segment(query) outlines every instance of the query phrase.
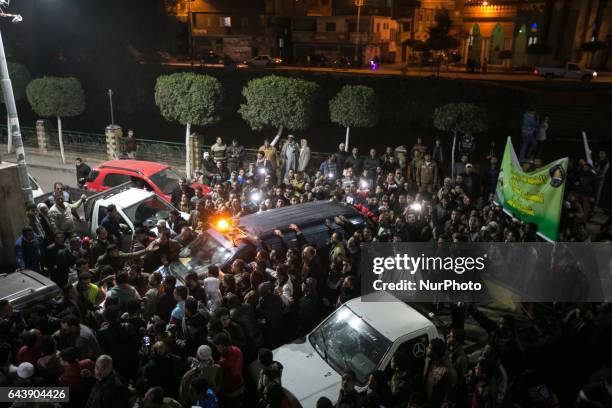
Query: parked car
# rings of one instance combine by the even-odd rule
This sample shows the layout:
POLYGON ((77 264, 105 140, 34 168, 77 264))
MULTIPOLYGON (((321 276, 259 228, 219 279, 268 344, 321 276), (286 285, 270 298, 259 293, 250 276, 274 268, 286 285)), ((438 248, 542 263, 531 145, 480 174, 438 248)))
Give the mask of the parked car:
POLYGON ((36 304, 46 304, 51 303, 62 294, 61 289, 52 281, 39 273, 29 270, 24 270, 6 274, 0 274, 0 299, 7 299, 12 305, 14 309, 19 310, 27 309, 36 304))
MULTIPOLYGON (((394 353, 400 351, 409 357, 410 373, 423 373, 427 347, 432 339, 441 337, 434 323, 416 310, 386 292, 377 292, 347 302, 337 309, 305 337, 280 347, 273 351, 274 361, 281 363, 283 367, 282 384, 288 395, 293 407, 314 407, 319 397, 328 397, 332 402, 337 400, 341 386, 343 370, 346 366, 355 372, 358 392, 366 389, 369 374, 375 370, 386 370, 394 353)), ((249 375, 255 380, 259 377, 260 363, 256 361, 249 366, 249 375)))
POLYGON ((349 59, 349 58, 342 56, 333 61, 332 65, 334 68, 343 69, 349 68, 351 67, 351 63, 349 59))
POLYGON ((248 67, 260 68, 269 67, 274 67, 274 66, 282 63, 282 59, 278 58, 271 57, 270 55, 259 55, 244 62, 248 67))
POLYGON ((223 66, 224 64, 224 58, 217 54, 211 50, 206 54, 204 55, 201 62, 202 66, 223 66))
POLYGON ((322 54, 314 54, 309 57, 309 60, 310 66, 317 67, 327 67, 331 66, 331 64, 329 60, 322 54))
MULTIPOLYGON (((167 165, 155 162, 135 160, 112 160, 100 164, 92 170, 85 184, 85 189, 98 192, 107 190, 111 188, 127 182, 132 181, 155 193, 168 202, 171 202, 171 196, 173 191, 177 188, 181 175, 171 167, 167 165)), ((193 183, 191 187, 202 187, 204 194, 209 194, 211 191, 209 187, 200 183, 193 183)))
POLYGON ((239 219, 236 226, 231 225, 231 220, 217 219, 210 228, 203 232, 180 253, 180 262, 173 263, 170 267, 173 274, 181 281, 189 271, 205 272, 210 264, 218 264, 222 270, 227 271, 234 260, 239 259, 249 262, 254 260, 257 250, 265 247, 280 250, 284 244, 274 232, 277 229, 283 232, 287 246, 296 248, 298 244, 296 234, 289 229, 290 224, 296 224, 300 229, 304 238, 319 250, 324 250, 329 240, 330 227, 334 231, 342 231, 343 227, 333 222, 329 228, 325 225, 325 220, 341 216, 345 218, 350 225, 350 229, 360 229, 366 226, 366 217, 350 206, 335 202, 318 201, 269 210, 262 213, 250 214, 239 219))
POLYGON ((28 174, 29 179, 30 183, 30 187, 31 187, 34 200, 45 195, 46 194, 38 182, 32 175, 28 174))
POLYGON ((543 77, 548 80, 556 78, 579 79, 585 82, 589 82, 597 77, 597 71, 586 69, 580 69, 576 63, 569 62, 565 64, 557 67, 536 67, 534 71, 534 75, 543 77))

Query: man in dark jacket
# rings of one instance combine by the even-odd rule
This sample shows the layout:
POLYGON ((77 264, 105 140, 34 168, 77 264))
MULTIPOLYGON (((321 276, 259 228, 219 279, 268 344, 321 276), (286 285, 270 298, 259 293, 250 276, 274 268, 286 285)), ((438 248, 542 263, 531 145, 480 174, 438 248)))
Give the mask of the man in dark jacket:
MULTIPOLYGON (((102 355, 96 360, 95 369, 95 377, 97 380, 91 391, 88 399, 85 408, 105 408, 109 407, 118 408, 125 408, 129 407, 129 403, 127 393, 127 389, 124 383, 119 376, 113 369, 113 361, 111 357, 107 355, 102 355)), ((91 377, 91 372, 87 374, 91 377)))
POLYGON ((76 175, 77 183, 78 187, 82 189, 91 171, 91 169, 88 165, 83 162, 81 158, 76 158, 75 161, 76 171, 76 175))
POLYGON ((140 346, 140 338, 131 323, 123 322, 120 321, 120 309, 114 305, 105 309, 104 314, 108 324, 102 327, 97 335, 98 341, 103 351, 112 357, 115 362, 115 369, 121 376, 127 379, 134 379, 137 373, 138 363, 138 353, 140 346))
POLYGON ((255 354, 263 344, 263 334, 258 326, 253 306, 247 303, 241 303, 237 295, 230 293, 226 297, 231 319, 237 323, 241 327, 247 338, 247 349, 246 351, 247 357, 254 356, 255 354))
POLYGON ((168 322, 170 318, 170 315, 177 303, 175 299, 173 294, 176 283, 176 278, 170 275, 165 278, 163 285, 163 294, 157 299, 156 306, 157 315, 166 322, 168 322))
POLYGON ((183 194, 187 195, 187 199, 188 203, 195 193, 192 187, 187 184, 186 178, 182 177, 179 181, 178 185, 173 191, 171 195, 171 199, 172 203, 176 208, 180 208, 181 199, 183 194))
POLYGON ((361 176, 362 171, 363 167, 363 158, 359 155, 359 151, 357 147, 353 147, 350 155, 347 156, 345 162, 345 167, 349 168, 349 167, 353 169, 353 174, 356 176, 361 176))
POLYGON ((261 325, 264 336, 265 344, 271 348, 276 348, 282 343, 283 337, 283 301, 277 294, 273 293, 270 282, 263 282, 258 287, 258 292, 260 297, 259 302, 256 308, 256 314, 258 321, 261 325))
POLYGON ((370 155, 364 159, 363 164, 363 169, 368 171, 368 177, 372 179, 375 177, 376 173, 376 168, 380 165, 380 161, 378 157, 377 158, 377 153, 375 149, 370 149, 370 155))
POLYGON ((22 235, 15 241, 15 254, 17 258, 19 269, 30 269, 41 273, 41 263, 42 257, 40 244, 41 246, 40 238, 34 234, 32 227, 27 226, 22 229, 22 235))
POLYGON ((239 168, 242 167, 242 163, 244 156, 244 147, 238 143, 238 139, 233 139, 232 144, 227 148, 226 153, 228 160, 228 166, 230 171, 238 171, 239 168))

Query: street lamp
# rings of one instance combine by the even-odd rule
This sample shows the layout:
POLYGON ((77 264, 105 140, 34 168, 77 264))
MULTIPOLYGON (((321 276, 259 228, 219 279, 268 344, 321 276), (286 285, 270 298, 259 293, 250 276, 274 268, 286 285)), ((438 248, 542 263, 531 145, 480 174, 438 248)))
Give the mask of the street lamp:
MULTIPOLYGON (((25 201, 28 203, 33 203, 33 197, 27 170, 27 165, 25 159, 25 152, 21 135, 17 111, 13 90, 9 75, 2 37, 0 31, 0 80, 7 110, 8 122, 10 126, 7 130, 8 136, 12 138, 15 148, 17 160, 19 176, 25 201)), ((23 20, 20 15, 7 13, 3 10, 8 7, 10 0, 0 0, 0 17, 11 18, 12 23, 18 23, 23 20)))
POLYGON ((358 54, 360 35, 360 24, 361 8, 364 2, 364 0, 355 0, 355 3, 357 7, 357 11, 356 32, 355 46, 354 61, 356 65, 358 61, 358 54))

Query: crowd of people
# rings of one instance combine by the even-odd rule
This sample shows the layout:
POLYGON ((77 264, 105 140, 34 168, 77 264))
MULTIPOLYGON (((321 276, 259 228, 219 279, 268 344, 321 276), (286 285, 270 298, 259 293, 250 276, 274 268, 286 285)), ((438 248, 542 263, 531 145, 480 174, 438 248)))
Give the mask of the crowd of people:
MULTIPOLYGON (((52 307, 38 306, 26 311, 15 311, 7 300, 0 301, 0 386, 70 386, 70 406, 91 408, 122 407, 289 407, 288 397, 282 387, 283 366, 274 360, 270 350, 307 333, 338 306, 359 295, 359 263, 361 243, 414 241, 463 242, 537 242, 536 224, 525 224, 506 215, 494 201, 502 151, 493 141, 478 150, 474 136, 464 135, 458 146, 459 161, 451 168, 450 153, 438 139, 429 147, 419 137, 413 146, 387 147, 382 154, 372 147, 364 156, 356 146, 348 150, 344 145, 315 167, 306 139, 298 143, 291 134, 277 150, 278 138, 263 143, 254 162, 246 163, 243 148, 235 139, 229 147, 220 139, 203 156, 203 164, 194 177, 212 188, 209 195, 182 179, 172 196, 173 205, 190 214, 185 221, 177 211, 157 224, 157 237, 142 227, 136 228, 129 252, 121 250, 121 225, 112 205, 94 236, 79 234, 74 222, 85 196, 74 202, 58 182, 47 202, 25 208, 28 222, 15 246, 19 269, 31 269, 48 276, 63 289, 63 298, 52 307), (186 274, 183 287, 169 269, 181 251, 217 216, 235 217, 318 200, 335 200, 354 206, 368 217, 368 227, 343 235, 330 229, 328 246, 321 248, 302 239, 299 249, 260 249, 251 263, 238 259, 227 270, 211 264, 206 272, 186 274), (257 359, 261 366, 258 382, 251 385, 246 375, 246 366, 257 359)), ((460 310, 478 317, 491 335, 476 364, 469 362, 463 347, 466 332, 455 326, 444 339, 430 341, 423 372, 413 372, 406 355, 395 354, 388 369, 372 372, 364 389, 357 391, 354 372, 345 369, 337 402, 321 398, 316 407, 451 407, 494 408, 519 404, 523 372, 540 368, 524 349, 512 319, 506 315, 497 323, 487 322, 475 306, 460 310)), ((588 235, 586 225, 609 166, 603 151, 594 166, 579 158, 567 173, 567 188, 559 239, 565 241, 612 240, 612 226, 604 225, 598 236, 588 235)), ((612 405, 612 376, 608 373, 593 379, 577 396, 581 404, 612 405)), ((591 322, 599 322, 598 340, 611 338, 610 308, 593 308, 591 322)), ((609 350, 597 343, 592 350, 602 350, 593 363, 583 365, 588 374, 612 362, 609 350)), ((525 169, 535 169, 543 163, 530 148, 524 162, 525 169)), ((553 390, 540 391, 541 406, 556 406, 553 390)), ((537 406, 533 399, 519 406, 537 406)), ((300 225, 290 227, 299 237, 300 225)), ((340 217, 325 224, 345 222, 340 217)))

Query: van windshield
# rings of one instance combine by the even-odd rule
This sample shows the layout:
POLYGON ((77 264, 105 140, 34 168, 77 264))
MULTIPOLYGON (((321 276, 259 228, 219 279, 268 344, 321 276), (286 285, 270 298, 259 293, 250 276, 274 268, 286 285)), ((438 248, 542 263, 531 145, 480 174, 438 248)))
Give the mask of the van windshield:
POLYGON ((144 225, 148 227, 154 226, 159 220, 168 218, 170 212, 174 210, 173 207, 157 196, 153 196, 146 200, 128 207, 124 209, 126 216, 132 221, 133 225, 138 226, 144 225))
POLYGON ((343 306, 314 331, 309 335, 309 340, 318 353, 340 374, 344 369, 348 368, 356 372, 357 382, 360 386, 364 386, 370 373, 379 367, 380 362, 392 343, 392 342, 358 316, 347 306, 343 306))
POLYGON ((212 236, 207 232, 202 232, 186 247, 181 251, 180 256, 182 258, 192 257, 188 262, 188 268, 194 269, 197 273, 205 272, 208 266, 212 264, 222 265, 232 256, 232 252, 228 250, 212 236))
POLYGON ((167 168, 163 170, 151 176, 150 175, 150 180, 165 194, 171 194, 176 188, 181 177, 176 171, 170 168, 167 168))

